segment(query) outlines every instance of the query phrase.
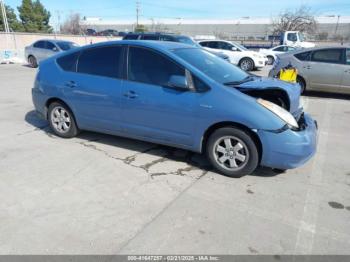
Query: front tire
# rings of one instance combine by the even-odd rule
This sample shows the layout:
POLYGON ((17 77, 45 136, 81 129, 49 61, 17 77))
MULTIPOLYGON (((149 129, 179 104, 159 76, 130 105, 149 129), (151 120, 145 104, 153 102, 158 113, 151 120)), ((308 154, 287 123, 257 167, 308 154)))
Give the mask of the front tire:
POLYGON ((207 156, 212 165, 221 173, 227 176, 238 178, 252 173, 257 168, 259 161, 259 155, 257 147, 251 136, 246 132, 240 129, 232 127, 227 127, 225 128, 221 128, 217 130, 209 137, 206 150, 207 156))
POLYGON ((54 102, 52 103, 51 103, 48 109, 48 118, 50 126, 54 133, 58 136, 64 138, 71 138, 76 136, 79 132, 79 130, 76 124, 75 119, 70 109, 64 104, 60 102, 54 102))
POLYGON ((254 62, 251 58, 242 58, 239 63, 240 68, 245 71, 252 71, 254 68, 255 67, 254 62))

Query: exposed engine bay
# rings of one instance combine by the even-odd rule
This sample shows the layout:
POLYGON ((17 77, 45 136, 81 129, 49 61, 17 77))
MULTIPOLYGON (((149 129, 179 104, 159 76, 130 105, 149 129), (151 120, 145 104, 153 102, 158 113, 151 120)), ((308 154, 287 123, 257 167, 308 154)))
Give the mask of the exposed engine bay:
POLYGON ((238 88, 240 87, 236 88, 241 91, 243 93, 256 98, 261 98, 276 104, 285 109, 288 111, 290 110, 290 102, 287 93, 283 90, 275 88, 258 90, 256 89, 248 89, 238 88))

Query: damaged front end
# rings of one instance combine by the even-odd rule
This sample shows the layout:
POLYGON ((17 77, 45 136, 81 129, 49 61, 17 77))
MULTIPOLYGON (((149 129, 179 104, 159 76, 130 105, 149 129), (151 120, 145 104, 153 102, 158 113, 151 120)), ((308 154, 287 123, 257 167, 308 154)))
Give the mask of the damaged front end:
POLYGON ((286 82, 275 79, 260 77, 253 77, 252 80, 238 85, 233 85, 233 87, 245 94, 253 97, 258 99, 259 98, 269 101, 283 108, 291 113, 296 119, 298 121, 303 111, 300 107, 300 85, 286 82))

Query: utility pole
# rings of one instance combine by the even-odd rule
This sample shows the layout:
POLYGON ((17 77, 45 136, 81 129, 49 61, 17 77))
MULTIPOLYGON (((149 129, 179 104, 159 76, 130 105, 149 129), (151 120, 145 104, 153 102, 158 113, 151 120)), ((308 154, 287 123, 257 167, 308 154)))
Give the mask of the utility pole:
POLYGON ((57 19, 56 24, 56 33, 57 35, 60 31, 60 21, 61 15, 60 14, 60 10, 56 10, 57 19))
POLYGON ((2 0, 0 0, 0 2, 2 14, 4 26, 4 29, 6 33, 9 33, 10 31, 8 22, 7 17, 4 1, 2 0))
POLYGON ((337 16, 337 21, 335 31, 335 36, 337 34, 338 28, 339 23, 340 15, 337 16))
POLYGON ((138 1, 136 1, 136 26, 137 28, 139 24, 139 20, 140 8, 140 2, 138 1))

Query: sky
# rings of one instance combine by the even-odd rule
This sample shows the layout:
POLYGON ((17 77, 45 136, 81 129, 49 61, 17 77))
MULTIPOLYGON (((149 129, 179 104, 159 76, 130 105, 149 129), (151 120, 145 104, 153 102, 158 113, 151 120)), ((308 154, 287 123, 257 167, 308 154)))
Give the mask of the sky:
MULTIPOLYGON (((350 0, 139 0, 141 10, 140 14, 143 19, 179 18, 186 19, 233 19, 243 17, 272 17, 277 15, 283 10, 290 9, 294 9, 303 5, 311 7, 315 15, 333 15, 350 16, 350 0)), ((56 23, 59 15, 61 23, 70 13, 79 13, 83 16, 92 17, 98 17, 107 20, 133 20, 136 16, 136 0, 40 0, 51 13, 51 24, 56 23)), ((4 0, 5 3, 16 9, 21 4, 21 0, 4 0)))

